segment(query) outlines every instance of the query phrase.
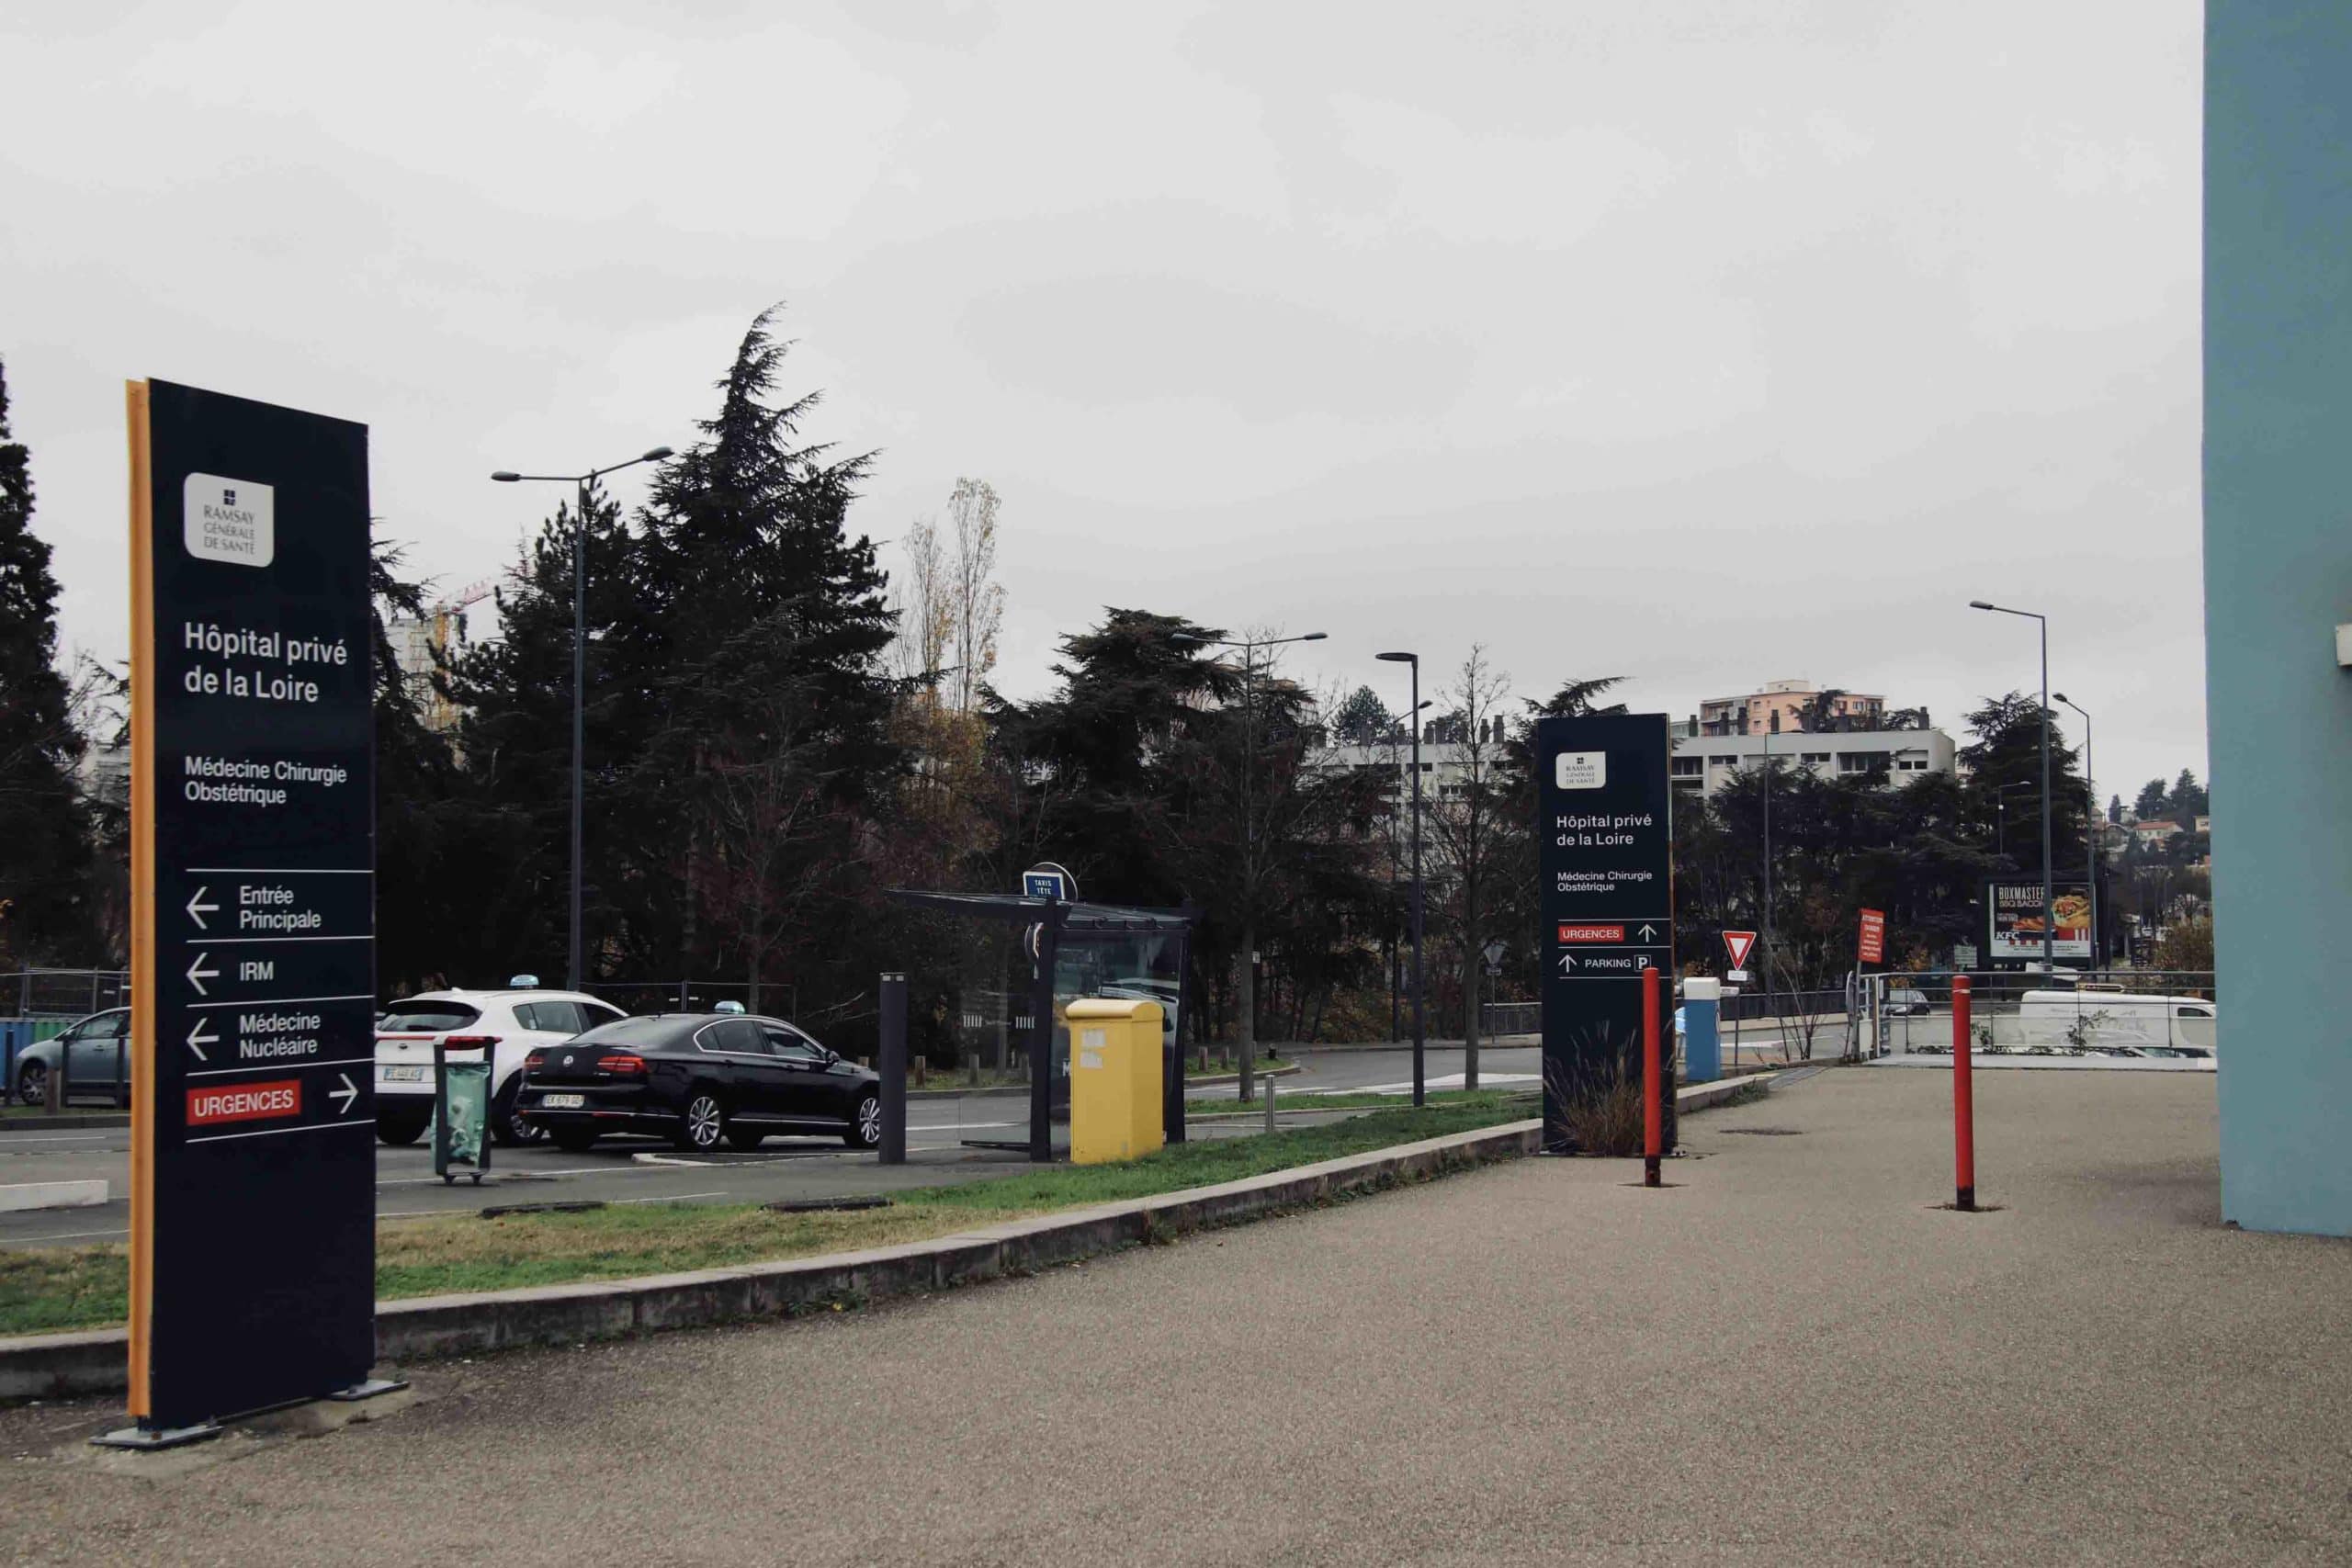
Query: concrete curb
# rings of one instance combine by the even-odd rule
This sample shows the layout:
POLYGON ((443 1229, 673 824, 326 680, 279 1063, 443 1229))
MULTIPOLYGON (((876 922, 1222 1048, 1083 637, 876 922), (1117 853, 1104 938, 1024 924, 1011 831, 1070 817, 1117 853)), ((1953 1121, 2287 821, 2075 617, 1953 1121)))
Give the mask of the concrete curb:
MULTIPOLYGON (((1528 1119, 1211 1186, 1064 1213, 892 1247, 659 1276, 380 1303, 377 1317, 378 1359, 385 1364, 541 1344, 562 1344, 753 1318, 797 1315, 891 1296, 952 1289, 1378 1190, 1535 1152, 1541 1140, 1541 1119, 1528 1119)), ((0 1401, 116 1392, 126 1386, 127 1337, 117 1329, 0 1338, 0 1401)), ((1748 1078, 1687 1087, 1677 1093, 1678 1109, 1686 1112, 1720 1102, 1758 1080, 1748 1078)))
POLYGON ((49 1131, 80 1129, 96 1130, 126 1128, 131 1123, 128 1113, 93 1112, 78 1114, 68 1113, 0 1117, 0 1142, 5 1142, 8 1133, 22 1131, 49 1131))
POLYGON ((108 1183, 103 1179, 82 1179, 0 1185, 0 1212, 22 1212, 104 1205, 108 1200, 108 1183))

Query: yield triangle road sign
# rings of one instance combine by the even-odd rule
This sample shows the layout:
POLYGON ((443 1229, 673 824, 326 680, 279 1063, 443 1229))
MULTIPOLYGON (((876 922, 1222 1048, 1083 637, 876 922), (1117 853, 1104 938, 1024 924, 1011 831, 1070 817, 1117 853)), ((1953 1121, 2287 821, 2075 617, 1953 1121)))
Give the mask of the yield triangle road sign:
POLYGON ((1739 931, 1724 930, 1722 934, 1731 966, 1734 970, 1745 968, 1747 958, 1754 944, 1757 933, 1752 931, 1739 931))

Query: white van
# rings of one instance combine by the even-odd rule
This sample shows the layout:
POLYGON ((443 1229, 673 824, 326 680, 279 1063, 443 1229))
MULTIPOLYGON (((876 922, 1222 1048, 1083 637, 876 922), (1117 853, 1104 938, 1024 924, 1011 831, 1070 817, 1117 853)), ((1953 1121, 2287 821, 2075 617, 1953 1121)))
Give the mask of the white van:
POLYGON ((2020 1004, 2019 1025, 2021 1043, 2027 1049, 2069 1051, 2080 1044, 2093 1050, 2166 1048, 2188 1056, 2211 1057, 2216 1044, 2216 1003, 2205 998, 2052 989, 2026 991, 2020 1004))

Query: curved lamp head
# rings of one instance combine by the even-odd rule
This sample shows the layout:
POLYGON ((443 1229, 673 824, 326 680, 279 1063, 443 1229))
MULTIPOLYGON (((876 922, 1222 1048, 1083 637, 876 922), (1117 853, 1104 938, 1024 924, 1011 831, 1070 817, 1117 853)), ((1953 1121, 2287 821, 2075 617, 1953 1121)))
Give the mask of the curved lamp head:
POLYGON ((1319 631, 1303 635, 1295 639, 1303 642, 1309 641, 1325 640, 1328 634, 1319 631))
POLYGON ((660 461, 674 456, 673 450, 669 446, 663 446, 651 449, 644 454, 639 461, 660 461))
POLYGON ((518 482, 521 477, 517 472, 502 470, 494 472, 490 476, 492 480, 498 482, 518 482))
POLYGON ((1989 611, 1996 611, 1998 607, 1987 602, 1980 601, 1969 601, 1969 607, 1979 610, 1989 611))
POLYGON ((1378 660, 1413 663, 1418 664, 1418 655, 1412 652, 1401 651, 1378 652, 1375 656, 1378 660))

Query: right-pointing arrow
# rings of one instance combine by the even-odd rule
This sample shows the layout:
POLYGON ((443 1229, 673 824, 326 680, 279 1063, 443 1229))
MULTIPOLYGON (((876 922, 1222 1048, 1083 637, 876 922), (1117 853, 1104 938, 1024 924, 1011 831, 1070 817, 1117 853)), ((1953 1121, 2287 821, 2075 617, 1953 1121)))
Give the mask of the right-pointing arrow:
POLYGON ((195 1052, 200 1061, 209 1061, 203 1046, 218 1043, 219 1036, 205 1032, 206 1020, 198 1019, 191 1029, 186 1040, 187 1045, 195 1052))
POLYGON ((209 994, 202 982, 206 979, 219 977, 219 971, 201 967, 209 956, 207 953, 198 953, 192 961, 186 976, 200 996, 206 996, 209 994))
POLYGON ((328 1091, 328 1099, 342 1101, 337 1114, 347 1114, 356 1099, 358 1091, 348 1074, 339 1072, 338 1076, 344 1087, 340 1089, 328 1091))

